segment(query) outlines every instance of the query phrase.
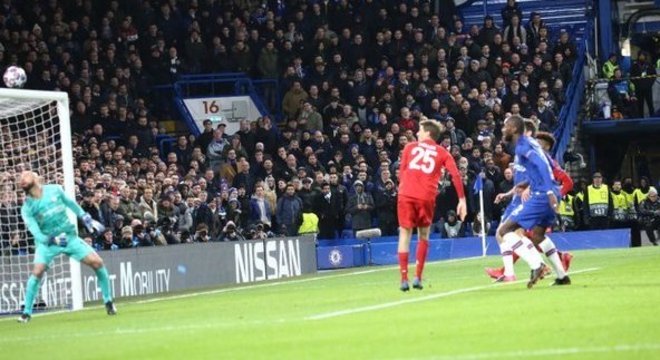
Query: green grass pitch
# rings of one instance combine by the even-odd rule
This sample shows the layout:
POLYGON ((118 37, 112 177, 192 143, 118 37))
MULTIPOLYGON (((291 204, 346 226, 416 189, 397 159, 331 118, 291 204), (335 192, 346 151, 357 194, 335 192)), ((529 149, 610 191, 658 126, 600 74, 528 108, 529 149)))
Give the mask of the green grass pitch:
MULTIPOLYGON (((3 359, 378 359, 493 359, 532 358, 593 359, 659 359, 660 354, 660 248, 635 249, 576 251, 572 269, 573 286, 550 287, 553 276, 544 280, 531 290, 526 289, 524 281, 511 284, 491 284, 482 268, 501 264, 498 257, 427 264, 425 290, 402 293, 398 290, 398 270, 394 267, 374 267, 332 272, 275 283, 263 283, 251 286, 213 289, 203 292, 117 302, 119 315, 110 318, 99 306, 78 312, 35 316, 27 326, 5 318, 0 319, 0 354, 3 359)), ((519 279, 526 279, 529 271, 521 261, 516 267, 519 279)))

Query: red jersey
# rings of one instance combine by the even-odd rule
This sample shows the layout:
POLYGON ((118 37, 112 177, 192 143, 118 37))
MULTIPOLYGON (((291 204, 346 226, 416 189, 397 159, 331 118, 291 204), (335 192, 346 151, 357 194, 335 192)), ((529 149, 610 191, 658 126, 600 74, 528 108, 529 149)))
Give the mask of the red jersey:
POLYGON ((574 185, 573 181, 569 175, 560 167, 558 162, 553 159, 551 164, 552 166, 553 176, 555 180, 560 184, 560 191, 562 198, 572 190, 574 185))
POLYGON ((406 145, 403 152, 400 164, 400 183, 398 191, 400 195, 412 198, 426 200, 431 200, 435 201, 439 181, 442 174, 442 169, 445 168, 451 175, 453 184, 460 199, 465 196, 460 174, 454 160, 446 149, 438 145, 433 141, 429 139, 422 142, 413 142, 406 145))

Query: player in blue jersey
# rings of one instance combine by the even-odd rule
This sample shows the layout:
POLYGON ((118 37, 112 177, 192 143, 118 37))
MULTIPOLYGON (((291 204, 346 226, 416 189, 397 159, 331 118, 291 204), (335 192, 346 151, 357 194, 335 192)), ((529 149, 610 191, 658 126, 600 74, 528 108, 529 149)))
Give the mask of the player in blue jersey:
POLYGON ((18 321, 24 323, 31 321, 34 300, 39 288, 40 281, 54 257, 60 254, 65 254, 93 268, 97 276, 100 285, 107 314, 116 315, 116 309, 112 300, 108 273, 101 258, 94 249, 77 236, 77 224, 70 220, 67 211, 71 211, 82 220, 89 233, 103 232, 103 225, 96 221, 73 200, 65 194, 61 186, 57 185, 42 185, 39 177, 35 172, 27 171, 21 174, 19 182, 26 195, 25 201, 21 209, 22 218, 28 229, 33 236, 36 248, 32 274, 27 281, 24 310, 18 321))
MULTIPOLYGON (((568 269, 573 256, 567 252, 560 252, 549 237, 546 228, 539 226, 527 230, 524 234, 536 245, 538 250, 547 256, 557 275, 554 285, 570 285, 570 279, 567 275, 568 269)), ((536 134, 536 126, 532 120, 525 120, 525 136, 534 137, 543 151, 552 170, 553 177, 560 187, 560 193, 562 197, 572 189, 573 185, 572 180, 548 153, 555 141, 551 134, 543 132, 536 134)), ((515 196, 506 210, 502 218, 501 224, 520 203, 529 199, 531 192, 526 180, 517 177, 514 183, 516 187, 507 193, 500 194, 495 198, 496 203, 507 197, 515 196), (521 195, 517 196, 519 191, 521 195)), ((516 280, 514 273, 513 266, 518 257, 514 254, 508 252, 502 254, 505 266, 500 268, 486 268, 486 273, 497 281, 506 282, 516 280)), ((498 242, 502 244, 502 239, 497 235, 498 242)))
POLYGON ((543 151, 534 139, 525 135, 525 125, 522 117, 514 115, 508 118, 505 123, 503 129, 504 140, 515 145, 515 152, 514 171, 525 177, 529 186, 531 195, 529 199, 516 207, 498 230, 498 235, 502 237, 501 248, 503 252, 508 251, 515 253, 528 263, 532 271, 527 287, 532 288, 546 271, 547 267, 532 243, 522 232, 523 229, 532 229, 540 226, 544 228, 553 224, 558 204, 558 188, 553 179, 551 168, 543 151))
MULTIPOLYGON (((511 197, 511 201, 507 206, 501 217, 499 225, 496 234, 496 239, 500 247, 504 265, 503 270, 501 273, 496 268, 486 268, 486 273, 495 279, 499 282, 511 282, 516 280, 513 265, 515 261, 514 253, 508 246, 504 248, 502 246, 504 240, 500 234, 499 230, 515 209, 522 204, 525 193, 528 183, 525 172, 518 172, 514 170, 513 186, 511 190, 506 193, 498 194, 495 199, 496 204, 501 202, 511 197)), ((525 127, 525 136, 532 136, 533 130, 525 127)), ((520 236, 524 236, 524 229, 521 228, 518 232, 520 236)))

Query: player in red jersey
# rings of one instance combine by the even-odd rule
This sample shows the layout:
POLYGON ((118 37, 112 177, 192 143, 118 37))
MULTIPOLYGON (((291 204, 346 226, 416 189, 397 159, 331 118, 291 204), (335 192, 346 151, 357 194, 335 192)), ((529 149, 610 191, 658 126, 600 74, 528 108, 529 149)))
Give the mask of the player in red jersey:
MULTIPOLYGON (((555 180, 560 186, 560 191, 562 198, 572 190, 574 185, 572 178, 564 171, 556 160, 549 156, 549 152, 555 144, 555 139, 552 134, 545 132, 539 132, 534 135, 538 142, 545 152, 552 167, 552 173, 555 180)), ((558 252, 558 253, 563 265, 564 271, 568 271, 573 255, 568 252, 558 252)), ((497 280, 502 278, 504 274, 504 267, 499 268, 486 268, 486 273, 492 278, 497 280)), ((523 192, 522 198, 524 202, 529 196, 529 188, 523 192)), ((531 239, 535 237, 532 231, 526 231, 526 236, 531 239)), ((514 254, 513 259, 514 264, 518 260, 518 256, 514 254)))
POLYGON ((435 202, 439 180, 444 167, 450 174, 459 199, 457 210, 458 217, 463 221, 467 211, 465 195, 461 177, 454 160, 447 150, 435 143, 441 132, 441 126, 438 122, 431 120, 422 120, 417 133, 417 141, 407 144, 404 148, 400 163, 400 182, 397 208, 400 229, 399 233, 398 254, 401 278, 401 291, 409 291, 408 276, 408 263, 410 242, 413 230, 416 226, 418 233, 418 243, 416 253, 416 272, 412 287, 422 290, 422 274, 428 250, 428 240, 435 207, 435 202))

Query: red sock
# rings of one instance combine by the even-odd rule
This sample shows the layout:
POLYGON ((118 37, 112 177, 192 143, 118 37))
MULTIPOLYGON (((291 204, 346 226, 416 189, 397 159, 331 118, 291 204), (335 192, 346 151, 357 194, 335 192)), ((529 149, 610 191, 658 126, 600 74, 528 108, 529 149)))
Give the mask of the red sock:
POLYGON ((401 279, 403 281, 407 281, 408 279, 408 271, 409 253, 407 252, 399 252, 398 255, 400 269, 401 279))
POLYGON ((428 252, 428 240, 424 239, 419 239, 417 244, 416 257, 416 276, 420 281, 422 278, 422 274, 428 252))
POLYGON ((512 256, 514 264, 515 263, 515 261, 516 263, 519 258, 519 256, 514 252, 512 256))

